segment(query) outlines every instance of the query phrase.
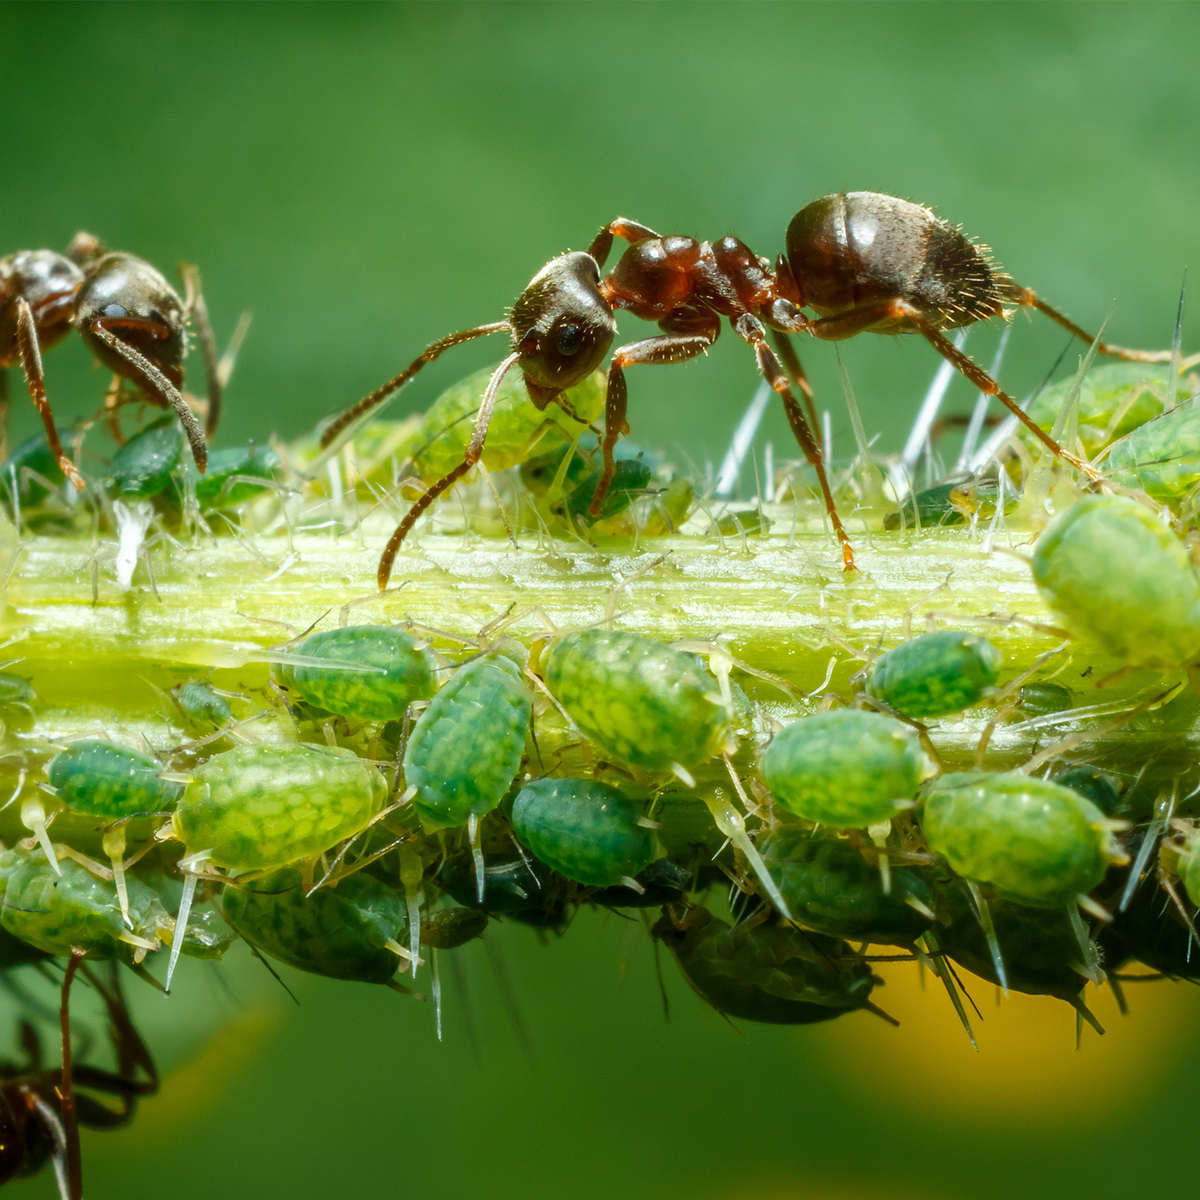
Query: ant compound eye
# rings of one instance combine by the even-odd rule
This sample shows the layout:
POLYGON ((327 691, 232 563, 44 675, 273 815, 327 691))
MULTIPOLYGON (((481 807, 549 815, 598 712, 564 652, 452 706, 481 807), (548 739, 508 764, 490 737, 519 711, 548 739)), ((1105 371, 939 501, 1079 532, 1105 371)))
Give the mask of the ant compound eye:
POLYGON ((581 331, 579 326, 573 324, 563 325, 559 332, 557 343, 558 352, 565 357, 573 356, 579 350, 581 342, 581 331))

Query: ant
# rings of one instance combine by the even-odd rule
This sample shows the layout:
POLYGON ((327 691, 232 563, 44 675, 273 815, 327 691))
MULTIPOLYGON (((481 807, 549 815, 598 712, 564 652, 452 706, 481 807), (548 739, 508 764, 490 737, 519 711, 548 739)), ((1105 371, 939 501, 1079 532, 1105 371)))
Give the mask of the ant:
POLYGON ((32 399, 42 418, 48 443, 64 474, 79 492, 86 483, 61 445, 46 391, 41 352, 65 338, 73 326, 96 358, 115 373, 115 386, 109 397, 109 410, 117 408, 120 380, 132 382, 141 398, 158 407, 174 409, 187 435, 198 471, 203 475, 207 462, 206 436, 215 434, 221 411, 221 385, 215 341, 194 266, 182 265, 187 300, 183 300, 157 268, 132 254, 109 252, 95 236, 81 232, 73 239, 65 255, 49 250, 22 251, 0 259, 0 418, 7 429, 7 367, 20 363, 32 399), (181 393, 188 320, 195 319, 205 363, 208 399, 205 433, 181 393))
MULTIPOLYGON (((383 552, 377 578, 385 588, 399 546, 422 512, 479 461, 502 377, 519 364, 531 400, 540 411, 600 366, 616 334, 615 309, 658 323, 663 334, 621 345, 614 352, 608 375, 602 475, 590 508, 598 513, 614 473, 613 446, 627 432, 625 368, 633 365, 681 363, 706 352, 719 337, 722 316, 755 352, 759 372, 780 396, 796 440, 817 475, 827 513, 841 545, 845 571, 855 570, 852 546, 837 512, 813 428, 812 392, 788 334, 801 333, 836 342, 862 333, 919 333, 980 391, 997 397, 1050 450, 1096 482, 1099 472, 1059 446, 976 364, 942 334, 994 316, 1009 319, 1015 307, 1035 308, 1088 344, 1094 338, 992 264, 989 251, 925 207, 877 192, 828 194, 800 210, 786 230, 786 251, 773 266, 732 235, 712 243, 659 234, 635 221, 620 217, 602 228, 587 253, 569 252, 550 261, 531 281, 505 320, 458 332, 432 344, 408 368, 335 419, 323 432, 321 446, 329 446, 351 423, 396 391, 448 348, 500 331, 510 335, 511 351, 489 379, 463 462, 431 486, 407 512, 383 552), (807 418, 766 335, 769 329, 809 408, 807 418), (614 269, 600 277, 615 237, 630 243, 614 269)), ((1169 353, 1135 351, 1100 342, 1098 352, 1128 361, 1167 362, 1169 353)))
POLYGON ((28 1061, 23 1066, 0 1062, 0 1185, 38 1172, 49 1159, 53 1161, 62 1200, 78 1200, 82 1195, 82 1174, 78 1126, 110 1130, 127 1124, 134 1116, 138 1098, 158 1091, 158 1073, 147 1046, 132 1023, 114 963, 107 986, 83 963, 82 955, 76 954, 68 962, 63 979, 60 1015, 63 1043, 63 1060, 61 1068, 43 1068, 39 1036, 29 1021, 20 1021, 20 1040, 28 1061), (77 971, 81 971, 103 1000, 109 1016, 109 1034, 117 1059, 117 1072, 72 1063, 69 1018, 69 994, 77 971), (113 1107, 89 1095, 75 1092, 77 1087, 118 1097, 119 1107, 113 1107))

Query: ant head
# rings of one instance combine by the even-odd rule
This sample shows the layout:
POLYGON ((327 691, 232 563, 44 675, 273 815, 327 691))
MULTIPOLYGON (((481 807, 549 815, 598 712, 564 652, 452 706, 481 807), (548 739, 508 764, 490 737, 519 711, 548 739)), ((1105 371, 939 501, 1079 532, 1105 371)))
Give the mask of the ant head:
POLYGON ((611 309, 599 291, 600 272, 597 263, 588 253, 570 252, 551 260, 533 279, 515 303, 510 316, 513 348, 521 354, 520 365, 525 375, 527 386, 535 402, 578 384, 601 364, 615 335, 616 325, 611 309))

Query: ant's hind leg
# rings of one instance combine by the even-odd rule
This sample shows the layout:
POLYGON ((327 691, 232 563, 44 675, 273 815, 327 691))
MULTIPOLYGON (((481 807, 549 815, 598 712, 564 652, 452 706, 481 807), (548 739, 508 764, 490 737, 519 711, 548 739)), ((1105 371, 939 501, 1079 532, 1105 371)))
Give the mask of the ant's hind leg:
POLYGON ((185 315, 194 319, 201 348, 205 370, 208 404, 205 423, 205 433, 208 438, 215 436, 221 415, 222 393, 219 358, 215 338, 201 289, 198 269, 191 263, 180 263, 180 269, 186 285, 185 315))
POLYGON ((648 227, 626 218, 620 216, 600 229, 588 252, 601 268, 610 253, 614 237, 618 237, 632 244, 647 238, 657 238, 659 235, 648 227))
MULTIPOLYGON (((1089 345, 1095 342, 1095 338, 1029 290, 1014 284, 1009 294, 1020 306, 1033 308, 1042 313, 1073 335, 1089 345)), ((1102 342, 1097 345, 1097 353, 1124 361, 1148 363, 1169 363, 1172 351, 1140 351, 1102 342)))
POLYGON ((402 387, 426 365, 434 361, 446 350, 476 338, 500 332, 511 332, 507 320, 481 326, 452 334, 432 344, 402 372, 342 413, 321 433, 320 448, 325 450, 343 432, 361 416, 375 407, 402 387))
POLYGON ((39 341, 31 308, 24 297, 17 297, 17 337, 18 349, 29 393, 42 418, 48 444, 65 476, 79 492, 85 491, 86 484, 74 463, 64 450, 59 439, 52 410, 47 397, 39 341))
POLYGON ((772 338, 779 356, 791 380, 802 392, 809 422, 813 431, 820 427, 813 400, 813 391, 805 370, 793 343, 788 334, 778 330, 772 330, 772 338))

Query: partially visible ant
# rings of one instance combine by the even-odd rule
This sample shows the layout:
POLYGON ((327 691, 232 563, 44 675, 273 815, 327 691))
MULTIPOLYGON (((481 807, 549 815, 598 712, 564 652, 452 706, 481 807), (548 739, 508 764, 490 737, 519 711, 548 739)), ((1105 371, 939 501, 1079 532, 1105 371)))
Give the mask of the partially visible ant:
POLYGON ((78 1128, 115 1129, 128 1123, 134 1116, 138 1098, 158 1091, 158 1073, 150 1053, 131 1020, 114 963, 107 985, 77 955, 68 960, 63 981, 60 1015, 63 1043, 62 1067, 44 1068, 38 1035, 28 1020, 20 1023, 20 1038, 27 1060, 25 1064, 0 1063, 0 1185, 36 1173, 49 1161, 53 1161, 61 1200, 78 1200, 82 1195, 82 1172, 78 1128), (80 970, 103 1000, 109 1017, 109 1034, 117 1059, 117 1072, 72 1062, 70 1029, 69 996, 76 973, 80 970), (116 1096, 117 1106, 110 1106, 86 1092, 116 1096))
MULTIPOLYGON (((989 251, 922 206, 875 192, 851 192, 828 195, 808 205, 793 218, 786 233, 786 251, 773 266, 732 235, 713 243, 659 233, 624 217, 604 225, 587 253, 569 252, 550 261, 519 296, 508 319, 455 333, 434 343, 403 372, 332 421, 320 442, 327 447, 353 422, 408 382, 421 368, 455 345, 493 333, 509 333, 511 352, 492 375, 483 395, 463 462, 431 486, 406 513, 382 554, 377 581, 385 589, 399 546, 422 512, 480 460, 501 379, 515 364, 521 367, 530 399, 541 410, 600 366, 616 334, 615 308, 658 323, 664 334, 617 347, 608 374, 602 476, 590 509, 598 514, 614 472, 613 446, 627 427, 625 368, 632 365, 681 363, 704 353, 718 339, 722 316, 755 352, 759 371, 781 398, 795 438, 817 475, 826 509, 840 543, 845 571, 855 570, 852 546, 837 512, 812 426, 811 389, 788 335, 797 332, 836 342, 866 331, 884 334, 919 333, 980 391, 997 397, 1046 447, 1096 482, 1100 472, 1056 444, 995 381, 942 334, 997 315, 1009 320, 1015 307, 1035 308, 1088 344, 1094 338, 992 264, 989 251), (767 344, 768 327, 810 409, 807 418, 776 355, 767 344), (615 237, 631 243, 611 272, 600 278, 615 237), (814 319, 799 311, 807 306, 819 315, 814 319)), ((1100 342, 1098 352, 1128 361, 1168 362, 1170 353, 1134 351, 1100 342)))
MULTIPOLYGON (((221 386, 216 346, 195 267, 182 265, 187 300, 182 299, 164 276, 149 263, 128 253, 109 252, 95 236, 81 232, 72 240, 66 255, 48 250, 22 251, 0 259, 0 417, 7 437, 7 367, 20 363, 32 399, 42 417, 49 445, 67 479, 81 492, 86 483, 61 445, 46 391, 41 355, 76 327, 89 350, 121 380, 132 382, 142 399, 160 408, 173 407, 187 435, 198 471, 203 475, 207 461, 206 437, 180 391, 184 375, 182 361, 187 351, 186 322, 195 320, 206 368, 208 401, 205 430, 210 438, 216 431, 221 411, 221 386)), ((116 391, 109 396, 109 409, 117 407, 116 391)))

